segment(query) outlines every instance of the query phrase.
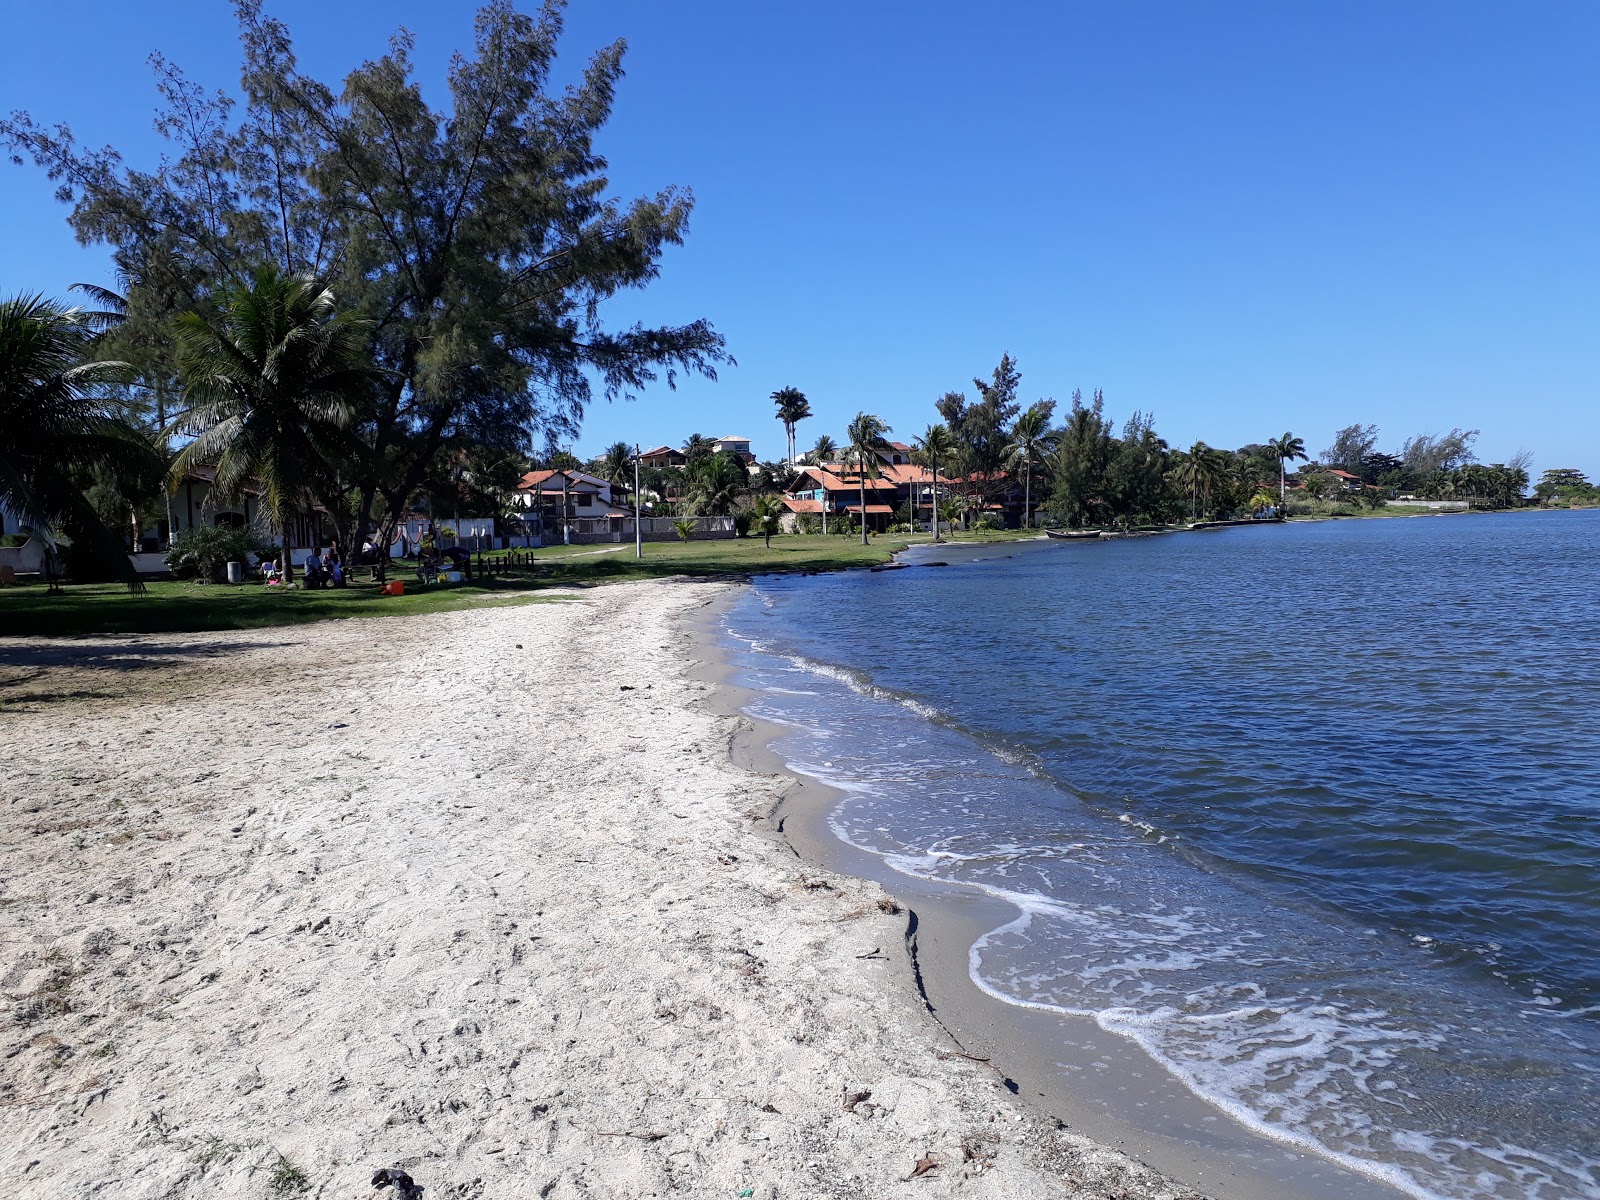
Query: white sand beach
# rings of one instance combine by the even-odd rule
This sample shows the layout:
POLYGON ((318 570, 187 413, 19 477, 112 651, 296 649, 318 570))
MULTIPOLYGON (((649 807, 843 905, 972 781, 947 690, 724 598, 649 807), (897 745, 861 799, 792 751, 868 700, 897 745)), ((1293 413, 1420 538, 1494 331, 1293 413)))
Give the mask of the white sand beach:
POLYGON ((662 581, 588 589, 541 603, 243 633, 0 642, 0 1112, 0 1194, 16 1198, 366 1196, 374 1169, 400 1165, 434 1197, 1105 1197, 1173 1200, 1196 1194, 1018 1104, 996 1067, 963 1056, 918 1004, 905 951, 906 916, 878 887, 809 867, 769 827, 788 777, 739 770, 728 755, 738 721, 711 706, 683 620, 729 585, 662 581))

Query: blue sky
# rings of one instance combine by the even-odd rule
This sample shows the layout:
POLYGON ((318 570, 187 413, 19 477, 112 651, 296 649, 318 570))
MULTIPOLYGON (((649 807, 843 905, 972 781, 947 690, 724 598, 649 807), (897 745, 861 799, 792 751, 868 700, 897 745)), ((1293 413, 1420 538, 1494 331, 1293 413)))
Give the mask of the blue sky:
MULTIPOLYGON (((1528 448, 1537 468, 1573 464, 1600 476, 1600 8, 1584 2, 1178 3, 745 3, 576 0, 568 14, 566 72, 615 36, 629 39, 628 73, 602 145, 621 195, 685 183, 698 197, 688 244, 668 254, 660 283, 611 307, 616 321, 712 319, 740 362, 717 382, 654 388, 634 405, 596 405, 578 447, 587 454, 614 440, 679 443, 691 432, 752 436, 763 458, 783 450, 768 393, 789 383, 806 391, 818 416, 800 427, 803 444, 870 410, 908 439, 934 419, 933 400, 991 370, 1003 350, 1020 359, 1025 399, 1103 388, 1113 416, 1148 410, 1171 443, 1235 446, 1292 429, 1317 451, 1347 422, 1376 422, 1390 450, 1410 434, 1478 426, 1485 462, 1528 448)), ((0 110, 27 109, 144 164, 158 154, 147 54, 159 49, 208 86, 236 86, 237 51, 231 11, 221 0, 16 6, 0 46, 0 110)), ((470 45, 470 3, 268 0, 294 31, 303 67, 329 80, 379 52, 398 23, 416 32, 418 70, 436 106, 448 54, 470 45)), ((64 290, 74 280, 109 280, 104 249, 78 247, 38 171, 0 164, 0 292, 64 290)))

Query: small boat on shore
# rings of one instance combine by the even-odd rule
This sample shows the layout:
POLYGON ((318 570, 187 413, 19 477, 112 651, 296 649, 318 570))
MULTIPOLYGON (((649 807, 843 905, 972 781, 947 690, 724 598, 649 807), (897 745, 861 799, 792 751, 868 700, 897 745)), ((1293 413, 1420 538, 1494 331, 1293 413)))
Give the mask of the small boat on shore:
POLYGON ((1100 538, 1102 530, 1054 530, 1046 528, 1044 532, 1048 538, 1058 540, 1083 540, 1100 538))
POLYGON ((1186 527, 1192 531, 1200 531, 1226 528, 1282 524, 1286 522, 1282 516, 1265 518, 1248 518, 1225 520, 1195 522, 1186 527))

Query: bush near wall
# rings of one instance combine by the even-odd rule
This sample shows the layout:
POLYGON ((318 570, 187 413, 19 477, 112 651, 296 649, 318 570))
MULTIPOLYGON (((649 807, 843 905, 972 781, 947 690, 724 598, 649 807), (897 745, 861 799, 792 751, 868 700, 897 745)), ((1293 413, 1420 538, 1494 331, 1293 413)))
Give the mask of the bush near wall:
POLYGON ((267 542, 255 528, 248 526, 240 528, 222 526, 218 527, 197 527, 182 531, 174 538, 166 559, 169 570, 179 579, 197 578, 202 581, 216 581, 223 578, 227 562, 240 561, 249 566, 252 558, 264 558, 274 555, 278 548, 267 542))

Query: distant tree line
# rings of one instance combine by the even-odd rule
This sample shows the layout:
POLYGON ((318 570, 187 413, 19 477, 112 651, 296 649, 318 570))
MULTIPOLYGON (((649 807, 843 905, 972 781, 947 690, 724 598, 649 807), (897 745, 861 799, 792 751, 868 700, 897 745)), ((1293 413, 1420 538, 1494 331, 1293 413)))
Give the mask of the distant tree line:
MULTIPOLYGON (((980 522, 1004 500, 1021 501, 1022 512, 1070 527, 1157 524, 1322 505, 1377 505, 1404 495, 1467 501, 1497 508, 1523 503, 1528 489, 1528 454, 1519 454, 1508 463, 1479 464, 1473 449, 1479 431, 1462 429, 1408 437, 1394 454, 1379 450, 1379 428, 1355 423, 1336 432, 1332 445, 1313 459, 1302 440, 1291 433, 1229 450, 1199 442, 1175 449, 1157 433, 1152 415, 1136 411, 1119 425, 1107 413, 1104 395, 1097 389, 1088 400, 1077 390, 1057 421, 1057 401, 1047 397, 1023 404, 1019 364, 1007 353, 987 378, 973 378, 973 393, 949 390, 934 402, 939 420, 915 440, 914 460, 937 470, 946 482, 950 512, 980 522)), ((812 414, 808 400, 797 388, 788 387, 772 394, 790 446, 795 445, 795 425, 812 414)), ((838 462, 849 449, 823 434, 805 457, 811 464, 838 462)), ((781 486, 781 464, 768 464, 751 483, 756 490, 781 486)))

